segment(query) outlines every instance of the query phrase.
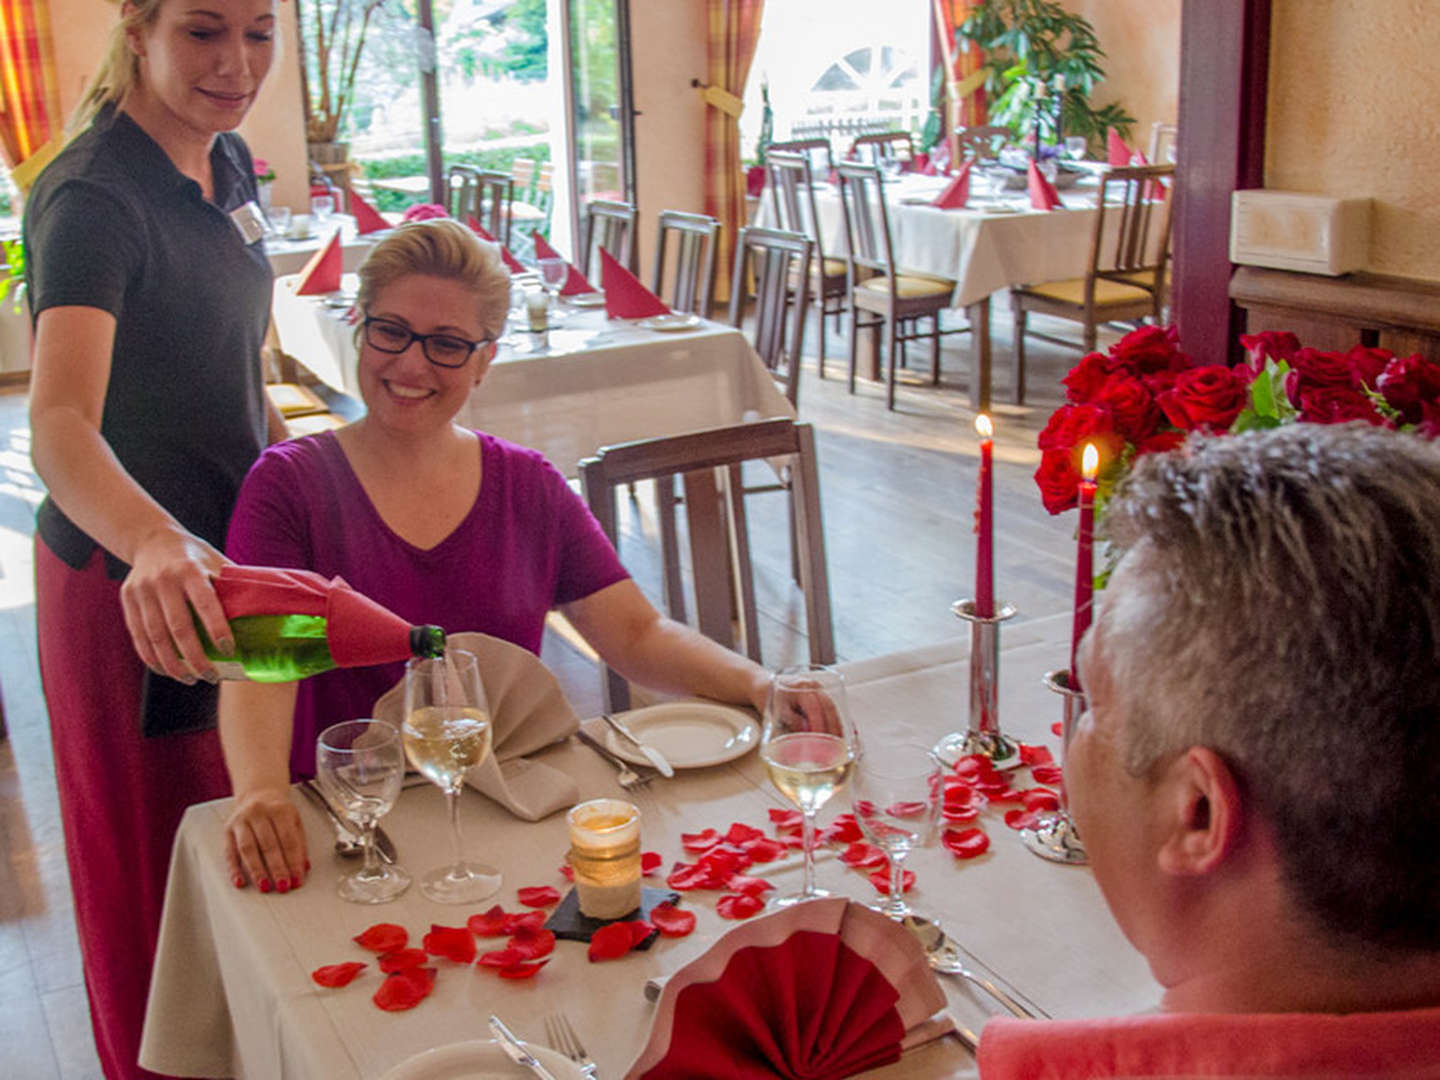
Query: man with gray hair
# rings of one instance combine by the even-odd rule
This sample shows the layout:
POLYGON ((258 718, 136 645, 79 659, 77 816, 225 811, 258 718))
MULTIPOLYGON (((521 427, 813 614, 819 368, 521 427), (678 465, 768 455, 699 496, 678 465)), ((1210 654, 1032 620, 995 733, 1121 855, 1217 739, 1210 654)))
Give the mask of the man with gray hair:
POLYGON ((1080 671, 1089 702, 1066 755, 1066 789, 1098 883, 1118 923, 1165 989, 1159 1013, 1119 1020, 1044 1023, 991 1021, 980 1044, 981 1076, 1440 1076, 1440 861, 1432 844, 1440 827, 1440 445, 1368 425, 1298 425, 1245 435, 1194 438, 1178 452, 1144 457, 1105 513, 1109 536, 1126 550, 1081 649, 1080 671))

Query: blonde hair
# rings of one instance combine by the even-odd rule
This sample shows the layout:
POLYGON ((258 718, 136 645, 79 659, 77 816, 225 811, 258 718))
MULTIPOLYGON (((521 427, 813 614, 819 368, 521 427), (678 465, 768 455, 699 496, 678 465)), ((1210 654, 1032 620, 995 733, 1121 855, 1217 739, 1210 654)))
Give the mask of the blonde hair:
POLYGON ((487 337, 495 341, 503 334, 510 300, 510 274, 503 264, 497 245, 482 241, 473 231, 451 219, 437 218, 402 224, 374 246, 359 270, 358 308, 365 313, 381 291, 403 278, 419 274, 454 280, 474 292, 480 323, 487 337))
POLYGON ((127 16, 122 6, 120 20, 112 30, 101 64, 85 91, 67 126, 67 136, 72 137, 85 128, 104 105, 120 102, 139 81, 139 57, 129 46, 128 33, 153 23, 164 0, 131 0, 132 9, 127 16))

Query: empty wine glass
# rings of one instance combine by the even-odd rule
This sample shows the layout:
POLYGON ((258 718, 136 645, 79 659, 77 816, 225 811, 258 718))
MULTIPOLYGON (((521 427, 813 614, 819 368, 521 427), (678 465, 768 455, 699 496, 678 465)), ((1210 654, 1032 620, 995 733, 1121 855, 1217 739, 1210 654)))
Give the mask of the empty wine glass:
POLYGON ((847 707, 843 676, 832 668, 820 665, 804 665, 780 669, 772 678, 761 737, 760 756, 775 788, 802 812, 804 885, 799 893, 771 899, 771 907, 780 907, 830 895, 814 886, 815 817, 818 810, 843 786, 860 754, 860 744, 847 707))
POLYGON ((467 770, 483 762, 491 750, 492 722, 475 655, 452 647, 440 658, 412 658, 406 664, 404 739, 405 752, 414 767, 446 793, 453 841, 453 864, 433 870, 421 879, 421 889, 426 897, 441 903, 471 903, 490 897, 500 890, 501 872, 492 865, 465 860, 459 824, 460 796, 467 770))
POLYGON ((266 213, 273 234, 278 237, 284 237, 289 230, 291 222, 292 212, 289 206, 272 206, 266 213))
POLYGON ((855 818, 869 841, 885 851, 889 859, 889 886, 886 896, 870 906, 899 922, 913 915, 903 895, 903 862, 913 848, 926 845, 934 841, 941 797, 942 765, 928 748, 914 744, 885 741, 869 748, 864 760, 858 762, 850 782, 855 818))
POLYGON ((539 272, 545 289, 553 301, 557 296, 567 277, 567 264, 564 259, 557 257, 545 257, 538 260, 539 272))
POLYGON ((329 220, 336 208, 335 195, 327 193, 322 195, 311 195, 311 212, 314 219, 321 224, 329 220))
POLYGON ((405 891, 411 883, 411 876, 399 866, 382 864, 376 857, 374 834, 377 821, 391 810, 400 792, 405 770, 405 756, 400 733, 389 723, 368 718, 340 723, 324 730, 318 738, 316 756, 316 782, 335 810, 358 827, 363 839, 364 862, 359 869, 341 879, 336 890, 342 899, 352 902, 374 904, 390 901, 405 891))
POLYGON ((1071 160, 1076 161, 1080 160, 1085 156, 1088 146, 1086 137, 1079 135, 1065 136, 1064 146, 1067 157, 1071 160))

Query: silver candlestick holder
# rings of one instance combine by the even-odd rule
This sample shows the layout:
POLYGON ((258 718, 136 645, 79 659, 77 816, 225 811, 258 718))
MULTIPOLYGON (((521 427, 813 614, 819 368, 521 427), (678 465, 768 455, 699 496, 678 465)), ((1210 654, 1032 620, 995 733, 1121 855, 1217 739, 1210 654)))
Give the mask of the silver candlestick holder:
POLYGON ((1016 608, 1009 604, 997 604, 993 616, 977 615, 975 600, 963 599, 952 604, 951 611, 971 625, 969 724, 967 730, 946 735, 935 745, 934 752, 946 765, 953 766, 963 756, 983 753, 995 766, 1008 767, 1019 762, 1019 743, 1000 731, 998 700, 999 672, 999 625, 1016 614, 1016 608))
POLYGON ((1073 730, 1086 706, 1083 689, 1071 688, 1068 669, 1055 669, 1042 678, 1047 688, 1061 696, 1063 704, 1061 754, 1061 779, 1058 811, 1041 815, 1036 827, 1019 830, 1022 842, 1033 853, 1049 860, 1074 865, 1088 863, 1088 856, 1069 810, 1063 771, 1068 758, 1068 750, 1073 730))

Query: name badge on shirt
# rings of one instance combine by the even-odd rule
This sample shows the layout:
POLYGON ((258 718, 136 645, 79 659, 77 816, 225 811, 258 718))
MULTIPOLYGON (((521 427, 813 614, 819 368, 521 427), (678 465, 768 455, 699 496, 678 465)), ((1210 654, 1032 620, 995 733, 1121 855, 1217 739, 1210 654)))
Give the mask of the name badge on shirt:
POLYGON ((247 245, 254 244, 264 236, 266 229, 266 222, 263 213, 255 201, 251 200, 230 212, 230 218, 247 245))

